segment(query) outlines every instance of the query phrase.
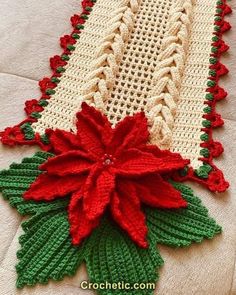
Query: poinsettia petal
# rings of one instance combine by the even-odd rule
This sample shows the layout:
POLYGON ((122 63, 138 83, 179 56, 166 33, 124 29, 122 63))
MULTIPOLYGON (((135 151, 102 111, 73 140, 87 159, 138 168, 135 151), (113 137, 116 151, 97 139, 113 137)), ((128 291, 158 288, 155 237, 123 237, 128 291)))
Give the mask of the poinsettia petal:
POLYGON ((48 201, 53 200, 60 197, 65 197, 66 195, 79 189, 82 187, 86 179, 84 175, 72 175, 60 177, 59 176, 49 175, 48 173, 44 173, 39 175, 35 181, 31 185, 28 190, 24 194, 24 198, 27 200, 33 200, 38 201, 43 200, 48 201))
POLYGON ((169 183, 163 180, 161 176, 157 174, 153 175, 149 175, 138 179, 135 183, 138 195, 140 200, 147 205, 159 208, 177 208, 186 207, 187 203, 182 197, 181 193, 177 190, 169 183))
POLYGON ((147 174, 155 172, 162 173, 170 172, 170 171, 182 168, 186 166, 189 162, 188 160, 184 160, 179 154, 175 154, 169 153, 161 157, 156 157, 153 153, 145 152, 134 148, 124 151, 117 161, 116 165, 117 173, 124 176, 138 176, 147 174))
POLYGON ((47 129, 46 132, 49 138, 51 146, 52 146, 53 150, 54 153, 59 154, 67 152, 73 150, 82 150, 81 142, 80 141, 79 137, 71 132, 69 132, 62 130, 58 129, 54 130, 50 129, 47 129))
POLYGON ((59 155, 55 157, 51 158, 40 166, 40 169, 47 171, 49 174, 61 176, 83 173, 87 171, 92 167, 93 163, 84 152, 80 151, 71 151, 64 154, 59 155))
POLYGON ((112 215, 115 221, 127 232, 131 239, 141 247, 145 248, 148 246, 147 239, 147 228, 145 220, 145 214, 141 211, 140 207, 140 203, 136 193, 135 187, 130 183, 122 181, 117 184, 117 188, 112 197, 111 202, 111 209, 112 215))
POLYGON ((86 181, 84 188, 84 209, 89 219, 95 219, 101 215, 104 211, 110 200, 111 193, 113 192, 115 185, 115 178, 114 174, 107 169, 97 168, 93 168, 90 173, 86 181))
POLYGON ((83 209, 83 197, 81 191, 77 191, 72 195, 68 211, 68 215, 70 226, 70 231, 72 238, 72 244, 77 245, 79 245, 83 240, 85 238, 91 233, 94 228, 98 226, 99 222, 99 219, 94 220, 92 221, 88 219, 83 209))
POLYGON ((80 138, 83 148, 87 151, 98 159, 105 153, 105 147, 106 143, 110 140, 111 133, 112 131, 111 126, 106 116, 94 108, 89 106, 85 102, 82 105, 82 110, 77 115, 77 125, 78 135, 80 138))
POLYGON ((133 116, 128 116, 126 117, 121 121, 117 124, 114 130, 109 152, 113 153, 117 156, 123 150, 129 148, 136 147, 136 148, 141 144, 146 144, 148 140, 149 136, 149 133, 147 125, 147 119, 144 114, 145 113, 142 112, 138 113, 133 116))
MULTIPOLYGON (((180 157, 182 160, 182 158, 179 153, 174 153, 168 150, 161 150, 158 146, 149 144, 145 145, 141 145, 138 149, 144 152, 151 153, 155 156, 159 158, 161 158, 165 159, 167 157, 171 157, 174 158, 175 156, 177 161, 180 157)), ((190 161, 189 160, 185 160, 188 165, 190 161)))

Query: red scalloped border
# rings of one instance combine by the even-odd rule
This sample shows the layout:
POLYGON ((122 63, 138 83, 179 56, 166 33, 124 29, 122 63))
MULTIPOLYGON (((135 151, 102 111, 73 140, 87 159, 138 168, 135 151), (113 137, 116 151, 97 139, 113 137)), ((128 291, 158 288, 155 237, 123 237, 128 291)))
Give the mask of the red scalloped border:
POLYGON ((206 177, 199 177, 196 170, 189 168, 185 176, 177 176, 176 178, 181 181, 192 180, 197 182, 205 186, 210 190, 214 192, 224 192, 229 187, 229 183, 225 179, 222 171, 215 166, 213 162, 215 158, 220 156, 224 150, 222 144, 219 142, 213 140, 213 129, 222 126, 224 122, 220 115, 216 111, 216 106, 217 102, 226 98, 227 92, 219 86, 220 77, 228 73, 228 69, 220 61, 222 54, 228 51, 229 47, 223 40, 223 34, 231 28, 229 22, 225 21, 225 15, 229 14, 233 11, 228 4, 227 6, 227 0, 222 0, 217 2, 215 21, 215 30, 213 34, 212 51, 210 59, 209 72, 209 77, 207 82, 205 106, 204 110, 205 114, 203 116, 203 127, 202 129, 205 133, 205 142, 202 138, 201 148, 202 147, 201 153, 202 157, 198 158, 203 162, 203 166, 210 168, 206 177))
MULTIPOLYGON (((210 126, 201 129, 207 134, 207 140, 202 141, 201 145, 204 156, 199 158, 204 164, 210 165, 211 169, 206 178, 200 178, 191 166, 184 175, 176 175, 176 180, 183 181, 188 180, 192 180, 204 185, 214 192, 223 192, 229 187, 229 183, 224 178, 222 171, 217 168, 213 163, 213 159, 221 155, 224 150, 222 144, 213 140, 213 129, 223 125, 223 121, 220 115, 216 111, 216 103, 227 96, 227 92, 219 86, 220 77, 228 73, 228 69, 219 61, 222 54, 230 48, 223 40, 223 34, 231 28, 230 24, 224 19, 226 15, 232 12, 231 8, 226 4, 227 0, 217 1, 215 20, 215 29, 213 36, 219 39, 213 42, 211 47, 217 49, 211 53, 211 58, 216 61, 209 66, 209 71, 215 73, 215 75, 209 74, 208 86, 206 89, 206 94, 212 94, 212 100, 206 100, 204 104, 212 109, 209 113, 203 115, 203 122, 210 122, 210 126)), ((21 127, 26 123, 31 124, 37 121, 37 117, 44 108, 40 102, 46 103, 55 90, 67 62, 64 57, 68 58, 74 49, 74 45, 81 32, 80 26, 83 26, 96 0, 82 0, 82 6, 83 10, 81 14, 72 16, 71 21, 73 28, 71 35, 66 35, 60 38, 60 42, 61 46, 64 50, 61 56, 57 55, 50 59, 50 65, 53 71, 51 78, 43 78, 39 83, 42 94, 41 98, 38 100, 35 99, 26 101, 25 108, 27 118, 16 126, 7 128, 2 132, 0 132, 0 136, 2 143, 11 146, 18 144, 30 144, 28 145, 38 144, 42 149, 48 151, 51 146, 44 142, 42 136, 36 132, 31 139, 25 139, 26 134, 21 127)))
POLYGON ((65 70, 64 67, 67 63, 72 52, 76 48, 74 47, 76 40, 80 38, 79 36, 83 29, 83 25, 86 21, 92 9, 96 2, 96 0, 83 0, 81 3, 82 8, 82 12, 80 15, 76 14, 71 17, 71 22, 73 29, 70 35, 66 35, 60 38, 60 44, 63 49, 62 55, 56 55, 50 59, 50 66, 53 72, 50 78, 46 77, 39 81, 39 86, 42 94, 39 99, 33 99, 25 101, 25 111, 27 116, 25 120, 16 125, 12 127, 7 127, 4 131, 0 132, 0 139, 2 143, 10 146, 14 146, 18 144, 26 144, 31 145, 38 144, 42 149, 48 151, 50 147, 39 133, 33 133, 32 138, 28 137, 27 139, 27 132, 22 127, 27 123, 29 127, 33 123, 37 121, 40 116, 40 112, 42 112, 47 104, 47 100, 49 100, 54 93, 58 83, 60 82, 60 78, 65 70))

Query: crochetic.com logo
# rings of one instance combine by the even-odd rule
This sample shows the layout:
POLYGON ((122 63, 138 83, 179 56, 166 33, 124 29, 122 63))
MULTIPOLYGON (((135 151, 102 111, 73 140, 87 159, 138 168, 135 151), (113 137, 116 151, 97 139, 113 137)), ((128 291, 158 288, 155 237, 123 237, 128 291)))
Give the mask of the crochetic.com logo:
POLYGON ((139 290, 155 290, 156 285, 154 284, 156 283, 133 283, 133 284, 126 282, 111 283, 107 282, 99 283, 92 283, 88 281, 82 281, 80 285, 81 289, 86 290, 92 289, 95 290, 139 290))

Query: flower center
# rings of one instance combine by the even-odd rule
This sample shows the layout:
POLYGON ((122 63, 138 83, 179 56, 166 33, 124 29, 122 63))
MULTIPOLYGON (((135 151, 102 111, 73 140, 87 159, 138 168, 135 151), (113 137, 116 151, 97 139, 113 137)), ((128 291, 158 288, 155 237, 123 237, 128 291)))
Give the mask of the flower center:
POLYGON ((103 161, 103 165, 108 166, 114 164, 114 162, 115 158, 111 155, 110 154, 106 154, 103 156, 102 163, 103 161))

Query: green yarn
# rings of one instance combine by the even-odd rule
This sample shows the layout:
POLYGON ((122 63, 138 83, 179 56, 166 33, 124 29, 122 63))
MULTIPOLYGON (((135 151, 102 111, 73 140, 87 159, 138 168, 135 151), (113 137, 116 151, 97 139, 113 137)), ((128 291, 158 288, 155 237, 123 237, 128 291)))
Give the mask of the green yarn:
POLYGON ((205 148, 204 148, 200 150, 200 155, 206 158, 209 157, 210 154, 209 149, 205 148))
POLYGON ((79 24, 75 27, 80 30, 83 29, 84 29, 84 25, 80 24, 79 24))
POLYGON ((172 182, 175 188, 181 192, 183 197, 188 203, 187 209, 164 210, 149 208, 145 210, 147 218, 147 222, 150 234, 156 241, 158 243, 175 247, 189 246, 191 243, 195 242, 200 243, 205 238, 209 239, 213 238, 216 234, 221 232, 221 227, 208 215, 208 211, 202 204, 200 199, 194 195, 191 189, 181 183, 172 182))
POLYGON ((216 84, 216 82, 212 80, 210 80, 207 82, 207 86, 210 87, 214 87, 216 84))
MULTIPOLYGON (((221 21, 222 19, 222 17, 220 16, 216 16, 214 20, 217 21, 221 21)), ((213 39, 213 41, 214 41, 214 40, 213 39)), ((218 40, 217 39, 217 41, 218 41, 218 40)))
POLYGON ((32 112, 30 115, 30 117, 38 119, 42 116, 41 115, 39 112, 32 112))
POLYGON ((217 53, 218 49, 217 47, 213 46, 212 45, 211 52, 213 53, 217 53))
POLYGON ((211 109, 212 110, 210 106, 205 107, 203 110, 205 113, 211 113, 211 109))
POLYGON ((25 136, 25 139, 30 140, 34 139, 35 135, 33 128, 32 128, 30 123, 24 123, 24 124, 20 126, 20 127, 23 132, 25 136))
POLYGON ((61 67, 59 67, 55 70, 59 73, 65 72, 65 68, 64 68, 60 66, 61 67))
POLYGON ((62 60, 67 61, 71 58, 67 55, 65 54, 64 53, 61 57, 62 60))
POLYGON ((206 99, 212 101, 214 97, 212 93, 207 93, 205 97, 206 99))
POLYGON ((74 51, 75 50, 75 46, 71 45, 67 45, 67 49, 71 51, 74 51))
POLYGON ((51 80, 51 82, 55 83, 59 83, 61 81, 56 77, 52 77, 51 80))
POLYGON ((209 59, 209 62, 212 64, 216 64, 217 60, 217 59, 212 57, 212 58, 209 59))
MULTIPOLYGON (((154 283, 157 281, 158 277, 157 269, 163 265, 163 261, 156 247, 155 240, 150 237, 149 240, 150 245, 148 249, 142 249, 132 242, 128 236, 121 230, 109 218, 105 218, 99 228, 96 229, 90 237, 87 245, 89 248, 85 257, 88 274, 91 282, 96 283, 103 283, 106 281, 112 283, 124 282, 132 284, 137 283, 146 283, 150 282, 154 283)), ((115 294, 126 295, 128 291, 126 290, 99 290, 98 294, 106 295, 115 294)), ((133 290, 128 293, 134 295, 138 294, 143 295, 153 294, 153 290, 144 290, 133 290)))
POLYGON ((43 99, 40 99, 38 103, 38 105, 42 106, 43 107, 47 106, 48 105, 48 101, 43 99))
POLYGON ((81 17, 82 18, 86 20, 88 19, 88 15, 84 14, 82 14, 81 17))
POLYGON ((209 139, 209 135, 206 133, 202 134, 201 133, 200 139, 203 141, 208 141, 209 139))
POLYGON ((209 174, 212 170, 212 167, 209 165, 204 163, 203 165, 194 171, 197 176, 204 179, 207 179, 209 174))
POLYGON ((79 39, 81 37, 77 34, 75 33, 71 36, 75 39, 79 39))
POLYGON ((88 11, 92 11, 92 7, 88 6, 84 8, 86 9, 84 10, 88 11))
POLYGON ((16 267, 18 276, 16 285, 19 289, 27 285, 34 285, 38 283, 47 283, 49 279, 60 280, 66 275, 70 276, 74 275, 84 258, 83 253, 85 248, 81 247, 79 248, 72 245, 69 233, 69 225, 66 211, 62 208, 35 215, 21 224, 25 232, 20 238, 21 249, 17 253, 17 255, 19 262, 16 267))
POLYGON ((211 127, 211 121, 207 120, 203 120, 202 123, 203 127, 207 128, 211 127))
MULTIPOLYGON (((219 39, 219 37, 215 35, 215 36, 212 37, 212 41, 215 42, 217 42, 219 39)), ((217 18, 218 18, 218 17, 217 16, 217 18)))
POLYGON ((46 134, 42 134, 44 135, 41 135, 40 140, 41 138, 41 142, 43 142, 45 144, 49 144, 50 142, 48 136, 46 134))
POLYGON ((56 93, 57 92, 53 89, 47 89, 46 92, 47 95, 52 95, 56 93))
POLYGON ((216 70, 211 69, 210 71, 209 69, 209 76, 215 77, 216 75, 216 70))
MULTIPOLYGON (((207 210, 202 204, 199 198, 195 196, 190 188, 180 183, 172 182, 173 186, 180 191, 183 197, 188 203, 188 207, 184 209, 165 210, 148 207, 142 208, 145 212, 148 229, 149 249, 142 249, 135 244, 125 232, 121 230, 107 213, 103 218, 100 224, 84 242, 81 246, 75 247, 71 243, 67 213, 69 198, 63 198, 50 202, 43 202, 27 201, 22 198, 23 193, 28 189, 30 185, 42 171, 37 168, 54 154, 44 152, 37 152, 33 157, 24 159, 20 164, 13 163, 8 170, 0 171, 0 189, 5 199, 23 215, 32 215, 29 219, 21 223, 24 233, 19 239, 21 249, 16 253, 19 261, 16 267, 18 276, 17 281, 18 288, 39 283, 46 284, 50 279, 58 281, 67 276, 74 275, 81 263, 85 260, 90 280, 95 283, 104 282, 116 283, 124 281, 131 284, 136 283, 156 283, 158 279, 157 269, 161 268, 163 261, 156 246, 157 243, 175 247, 189 246, 193 241, 198 243, 205 239, 210 239, 222 230, 209 215, 207 210)), ((97 294, 106 295, 116 294, 127 295, 127 290, 101 290, 97 294)), ((152 295, 154 290, 140 290, 129 290, 129 294, 152 295)), ((213 169, 208 165, 204 165, 205 170, 213 169)))

